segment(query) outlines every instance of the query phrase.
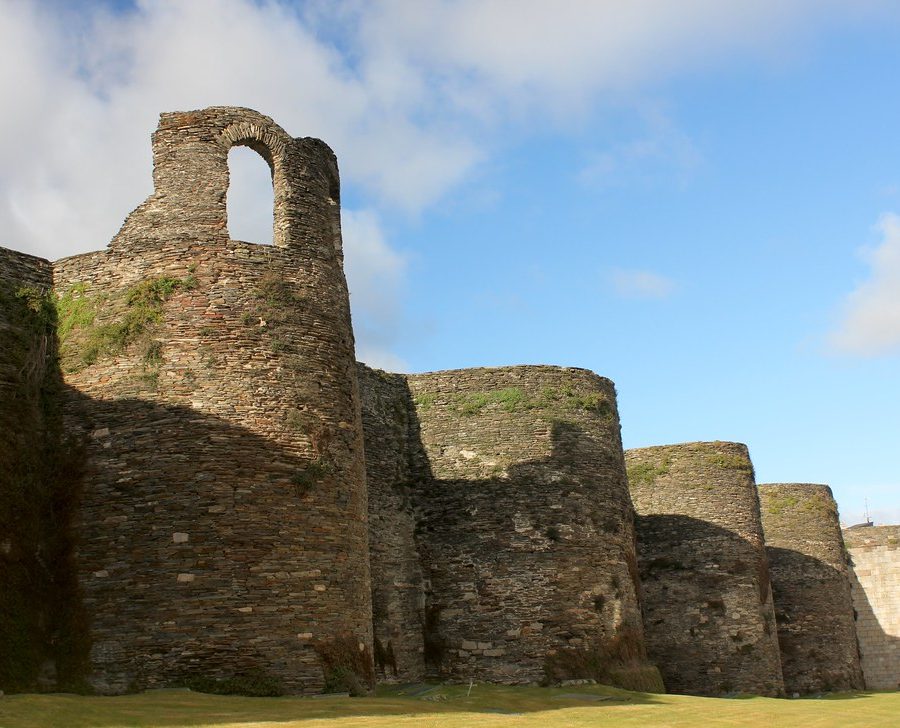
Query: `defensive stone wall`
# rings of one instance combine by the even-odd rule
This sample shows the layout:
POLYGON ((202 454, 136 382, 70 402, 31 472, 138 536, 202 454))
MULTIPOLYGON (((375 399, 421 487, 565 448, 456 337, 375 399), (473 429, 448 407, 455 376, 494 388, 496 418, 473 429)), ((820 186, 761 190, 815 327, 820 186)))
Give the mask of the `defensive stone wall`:
POLYGON ((777 634, 758 501, 752 465, 746 445, 724 442, 703 442, 628 450, 626 456, 629 485, 637 516, 638 556, 643 593, 645 636, 650 659, 658 664, 669 692, 712 695, 739 691, 775 696, 784 692, 777 641, 777 634))
POLYGON ((768 555, 785 689, 789 694, 864 689, 862 678, 845 548, 841 532, 836 503, 828 486, 816 484, 767 484, 759 486, 760 505, 768 555))
POLYGON ((391 374, 358 365, 366 457, 366 470, 369 504, 369 537, 371 561, 372 595, 376 666, 382 681, 419 681, 425 677, 425 584, 416 535, 417 519, 412 498, 423 464, 422 446, 418 434, 418 422, 405 375, 391 374))
POLYGON ((897 690, 900 686, 900 526, 856 527, 843 530, 843 535, 851 560, 851 587, 854 606, 857 614, 857 629, 863 674, 867 688, 871 690, 897 690))
POLYGON ((55 310, 51 293, 52 269, 47 261, 0 248, 0 647, 0 689, 12 691, 56 688, 77 689, 86 656, 83 619, 72 561, 72 534, 69 524, 79 491, 80 455, 64 436, 58 404, 61 387, 56 361, 55 310))
POLYGON ((53 268, 59 301, 60 362, 69 391, 64 402, 66 427, 86 440, 87 478, 77 521, 79 575, 90 620, 92 684, 100 693, 175 684, 194 677, 223 678, 263 671, 293 692, 320 689, 326 678, 315 647, 335 640, 371 655, 371 612, 363 447, 348 296, 342 268, 337 168, 333 153, 319 140, 291 138, 269 118, 245 109, 219 107, 195 112, 163 114, 153 140, 155 193, 129 216, 107 250, 60 260, 53 268), (256 245, 228 239, 225 203, 230 147, 243 144, 257 150, 271 167, 275 197, 275 246, 256 245))
MULTIPOLYGON (((247 109, 215 107, 201 111, 163 114, 153 139, 154 193, 129 216, 107 249, 50 262, 0 248, 0 690, 92 688, 104 694, 243 676, 282 683, 289 693, 360 687, 377 667, 381 680, 414 681, 430 677, 510 683, 595 677, 646 689, 659 675, 646 665, 647 646, 674 692, 782 694, 783 686, 757 491, 746 446, 716 442, 634 450, 623 456, 613 382, 582 369, 530 366, 398 375, 356 364, 343 266, 338 171, 332 152, 318 139, 292 138, 269 118, 247 109), (227 230, 228 151, 237 144, 254 148, 271 169, 274 194, 274 246, 230 240, 227 230)), ((770 486, 765 489, 769 520, 789 689, 800 691, 856 686, 834 505, 823 486, 770 486)), ((868 687, 897 687, 897 544, 900 528, 847 532, 856 565, 855 600, 868 687)))
POLYGON ((564 671, 567 658, 576 672, 584 669, 578 660, 595 650, 640 662, 644 656, 634 552, 633 513, 626 484, 613 383, 585 370, 553 367, 511 367, 449 371, 407 376, 426 462, 413 466, 418 472, 413 495, 418 518, 417 535, 426 583, 424 656, 432 672, 451 678, 520 682, 542 680, 549 661, 564 671))

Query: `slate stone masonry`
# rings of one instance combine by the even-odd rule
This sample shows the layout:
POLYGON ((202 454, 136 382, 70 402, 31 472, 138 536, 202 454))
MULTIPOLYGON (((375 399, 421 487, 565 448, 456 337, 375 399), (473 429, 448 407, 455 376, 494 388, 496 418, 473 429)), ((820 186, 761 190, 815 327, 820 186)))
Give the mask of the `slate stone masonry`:
POLYGON ((431 669, 443 676, 525 683, 541 679, 546 655, 567 647, 586 648, 628 634, 638 652, 644 653, 634 554, 633 514, 625 478, 613 382, 581 369, 535 366, 449 371, 408 376, 426 461, 420 463, 412 494, 419 520, 416 528, 426 580, 426 638, 431 646, 431 669))
MULTIPOLYGON (((245 108, 214 108, 162 114, 153 139, 154 193, 128 217, 107 249, 50 262, 0 248, 0 689, 23 690, 91 687, 104 694, 246 675, 281 681, 289 693, 320 692, 326 682, 323 642, 366 675, 374 663, 380 680, 471 679, 516 683, 542 680, 547 666, 584 672, 592 657, 620 649, 642 671, 648 651, 674 692, 783 694, 783 685, 757 492, 746 446, 733 443, 696 443, 623 452, 613 382, 579 368, 524 366, 399 375, 356 364, 341 240, 339 179, 335 156, 320 140, 291 137, 269 118, 245 108), (237 144, 255 149, 271 169, 274 198, 274 246, 231 240, 227 231, 228 150, 237 144)), ((767 525, 782 618, 782 649, 792 639, 803 658, 785 659, 788 687, 800 691, 858 686, 846 616, 846 590, 833 509, 816 521, 804 509, 767 525), (835 588, 802 610, 797 600, 820 583, 819 566, 835 588), (811 626, 811 609, 838 637, 828 646, 811 626)), ((855 561, 854 593, 867 686, 896 686, 896 532, 870 528, 846 537, 855 561)), ((827 504, 823 491, 804 485, 802 504, 827 504)))
POLYGON ((629 484, 637 516, 638 556, 643 593, 645 633, 649 658, 658 664, 669 692, 705 695, 744 692, 775 696, 784 694, 773 607, 757 492, 748 451, 743 443, 703 442, 628 450, 626 454, 629 484))
POLYGON ((847 564, 848 559, 841 532, 836 505, 829 486, 816 484, 767 484, 759 486, 760 504, 772 585, 783 674, 786 692, 799 694, 836 690, 861 690, 864 686, 860 664, 847 564))
POLYGON ((196 112, 163 114, 153 140, 155 193, 130 215, 106 251, 64 259, 54 264, 55 290, 96 314, 89 324, 76 325, 62 344, 64 376, 71 391, 64 401, 69 431, 80 431, 88 445, 87 483, 76 527, 81 537, 77 557, 87 610, 91 616, 93 685, 100 693, 176 684, 196 674, 217 679, 262 670, 295 692, 321 689, 324 677, 313 647, 316 641, 349 634, 371 655, 372 644, 363 447, 348 295, 342 267, 337 168, 333 154, 318 140, 291 138, 270 119, 249 110, 222 107, 196 112), (258 150, 271 166, 275 196, 275 246, 265 246, 229 240, 226 226, 227 153, 237 143, 258 150), (122 321, 139 329, 131 341, 122 321))

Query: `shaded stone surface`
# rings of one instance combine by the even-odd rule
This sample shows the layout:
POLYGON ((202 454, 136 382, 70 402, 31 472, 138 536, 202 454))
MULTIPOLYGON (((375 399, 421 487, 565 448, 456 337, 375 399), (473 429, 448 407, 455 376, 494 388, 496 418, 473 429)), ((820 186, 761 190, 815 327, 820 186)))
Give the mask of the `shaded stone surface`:
POLYGON ((416 532, 417 517, 413 502, 414 488, 423 464, 422 447, 418 437, 418 425, 411 394, 404 375, 387 373, 358 365, 366 456, 366 471, 368 494, 373 616, 376 666, 381 680, 407 682, 422 680, 425 674, 425 580, 416 532))
MULTIPOLYGON (((613 383, 582 369, 530 366, 398 375, 356 365, 343 265, 338 172, 332 151, 316 139, 292 138, 267 117, 244 108, 216 108, 163 114, 153 139, 154 193, 129 216, 107 249, 51 262, 0 249, 0 534, 0 688, 52 690, 86 673, 95 689, 109 693, 261 671, 281 680, 290 692, 319 691, 325 679, 313 645, 336 636, 373 653, 383 680, 417 681, 427 676, 517 683, 539 680, 548 656, 624 643, 643 661, 644 632, 672 690, 705 694, 736 691, 780 694, 782 687, 756 491, 746 447, 730 443, 699 443, 629 452, 629 497, 613 383), (229 240, 225 207, 229 148, 249 145, 270 165, 274 193, 274 246, 229 240), (22 290, 59 297, 55 318, 38 326, 22 290), (646 619, 642 627, 632 496, 637 506, 646 619)), ((893 537, 861 546, 859 558, 857 608, 872 645, 866 679, 896 683, 894 608, 896 592, 893 537)), ((807 561, 786 569, 806 580, 807 561)))
POLYGON ((617 639, 633 641, 635 653, 644 654, 634 555, 633 513, 626 484, 613 383, 586 370, 554 367, 510 367, 449 371, 407 376, 414 403, 421 448, 413 448, 415 477, 412 491, 417 517, 416 534, 426 584, 424 621, 426 659, 431 672, 456 679, 486 679, 504 682, 526 682, 542 679, 546 656, 563 648, 585 649, 617 639))
POLYGON ((858 690, 863 688, 846 555, 835 502, 829 486, 816 484, 766 484, 759 486, 760 505, 768 555, 785 688, 788 693, 807 693, 840 690, 858 690))
POLYGON ((780 696, 784 691, 778 648, 777 635, 756 487, 747 447, 738 443, 708 442, 634 449, 626 452, 629 484, 637 516, 638 557, 643 595, 645 635, 649 657, 659 666, 668 691, 701 695, 714 695, 737 691, 780 696))

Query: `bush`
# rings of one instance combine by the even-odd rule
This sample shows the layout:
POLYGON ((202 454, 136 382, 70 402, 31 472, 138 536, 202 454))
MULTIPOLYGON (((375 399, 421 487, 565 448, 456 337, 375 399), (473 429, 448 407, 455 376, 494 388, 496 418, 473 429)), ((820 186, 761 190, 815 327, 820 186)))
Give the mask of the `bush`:
POLYGON ((193 677, 185 681, 185 687, 197 692, 221 695, 239 695, 255 697, 274 697, 284 695, 285 691, 283 684, 279 679, 260 670, 252 670, 243 674, 221 679, 204 676, 193 677))
POLYGON ((640 666, 645 657, 641 639, 638 630, 630 626, 623 626, 612 640, 598 640, 585 647, 566 647, 546 656, 544 664, 544 683, 549 685, 572 679, 592 679, 598 682, 609 682, 613 671, 620 668, 640 666))
POLYGON ((316 642, 314 648, 320 660, 325 681, 325 692, 347 692, 354 696, 365 696, 375 688, 375 677, 372 655, 365 645, 361 650, 359 638, 349 632, 334 637, 316 642))

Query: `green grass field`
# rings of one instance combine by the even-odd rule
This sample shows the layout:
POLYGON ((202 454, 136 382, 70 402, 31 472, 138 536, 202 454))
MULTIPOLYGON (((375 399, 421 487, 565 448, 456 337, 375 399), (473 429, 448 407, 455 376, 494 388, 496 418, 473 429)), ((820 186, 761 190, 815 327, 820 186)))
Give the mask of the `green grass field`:
POLYGON ((87 697, 71 695, 8 695, 0 698, 0 728, 116 728, 120 727, 173 728, 184 726, 218 728, 386 728, 396 726, 439 726, 443 728, 546 726, 752 726, 801 728, 867 726, 900 726, 900 693, 849 693, 794 700, 759 698, 717 699, 629 692, 603 686, 586 686, 559 688, 521 688, 475 685, 467 698, 468 686, 416 686, 409 688, 382 688, 375 698, 258 698, 213 696, 182 690, 162 690, 119 697, 87 697))

